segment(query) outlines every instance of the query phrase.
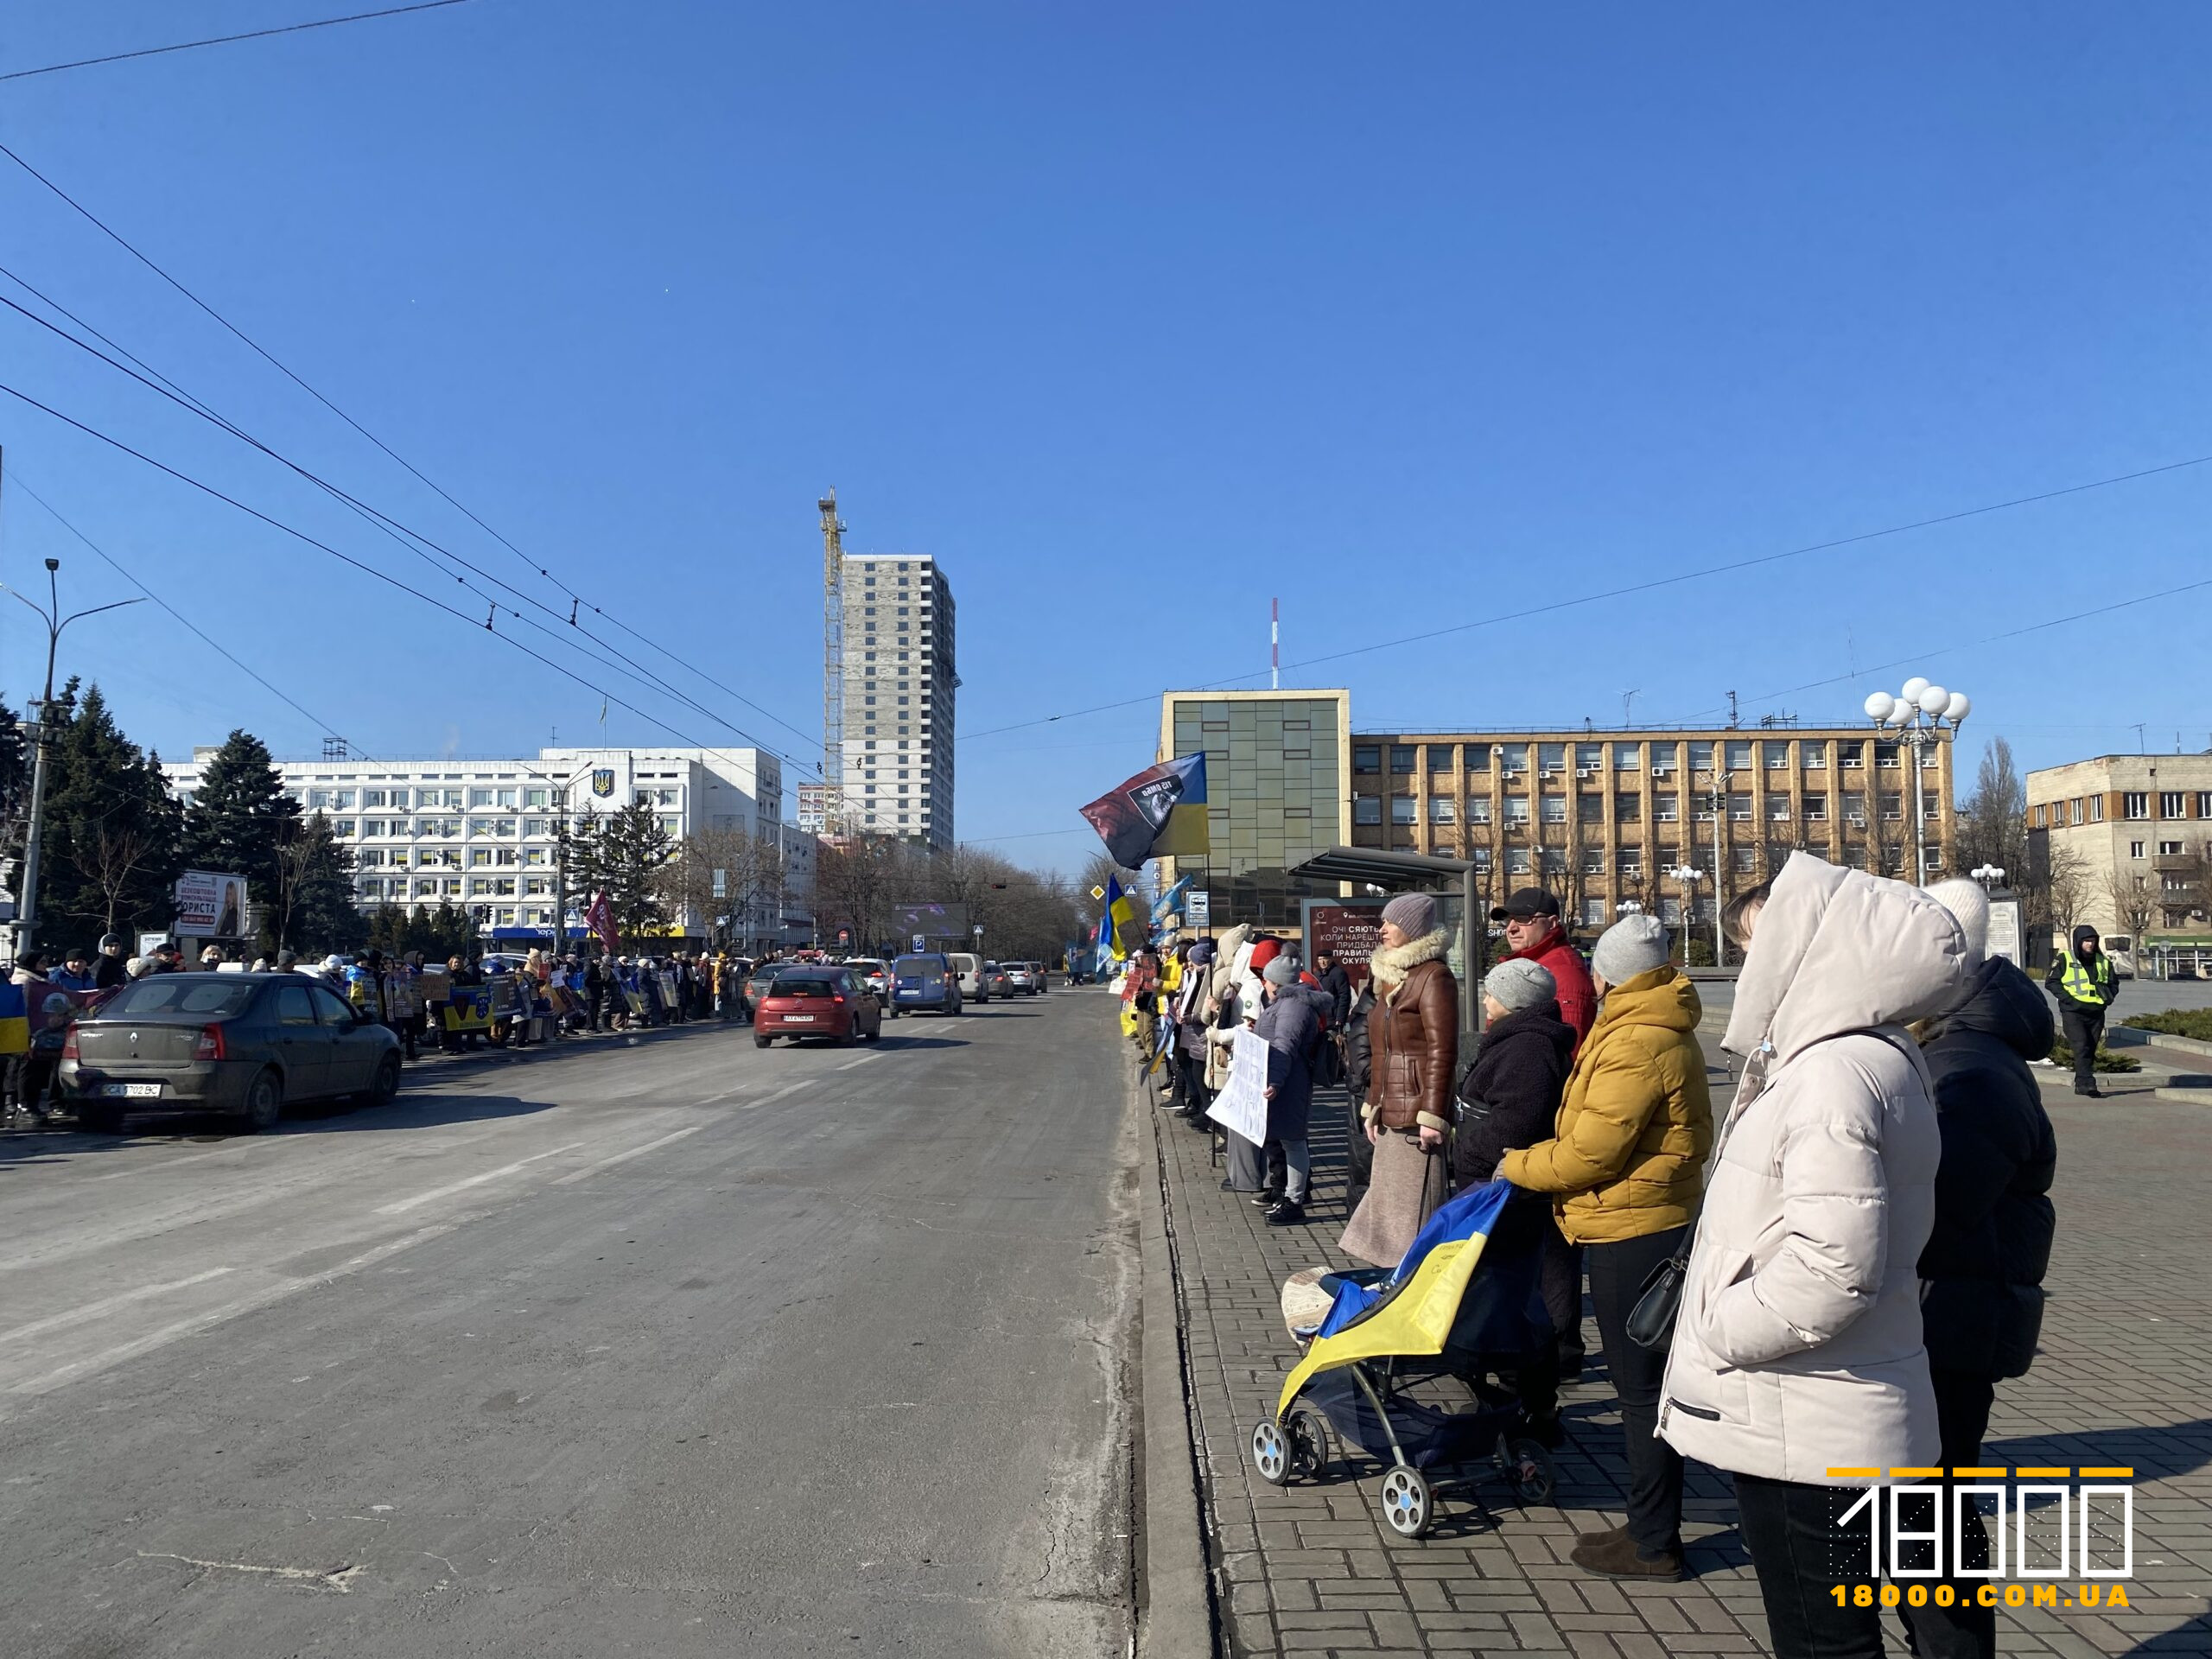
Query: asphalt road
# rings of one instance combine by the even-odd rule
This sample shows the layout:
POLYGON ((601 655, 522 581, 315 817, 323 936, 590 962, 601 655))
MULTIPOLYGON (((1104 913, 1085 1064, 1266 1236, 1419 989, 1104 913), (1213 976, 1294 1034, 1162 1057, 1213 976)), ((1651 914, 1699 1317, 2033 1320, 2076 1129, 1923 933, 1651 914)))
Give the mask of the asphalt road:
POLYGON ((1134 1148, 1108 1013, 1096 993, 1062 993, 949 1019, 887 1021, 880 1046, 756 1051, 742 1028, 652 1033, 637 1045, 486 1064, 413 1085, 390 1109, 337 1109, 255 1139, 166 1131, 116 1141, 60 1134, 0 1142, 0 1649, 18 1656, 566 1655, 1121 1655, 1130 1623, 1128 1333, 1134 1306, 1134 1148))

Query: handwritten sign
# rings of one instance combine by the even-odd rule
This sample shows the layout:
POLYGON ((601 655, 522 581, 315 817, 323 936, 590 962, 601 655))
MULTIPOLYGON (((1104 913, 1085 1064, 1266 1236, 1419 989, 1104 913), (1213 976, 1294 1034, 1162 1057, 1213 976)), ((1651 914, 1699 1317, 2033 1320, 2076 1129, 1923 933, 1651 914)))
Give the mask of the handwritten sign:
POLYGON ((1268 1051, 1267 1041, 1248 1028, 1236 1031, 1231 1068, 1226 1084, 1209 1109, 1207 1116, 1249 1141, 1257 1144, 1267 1140, 1267 1103, 1265 1094, 1268 1051))

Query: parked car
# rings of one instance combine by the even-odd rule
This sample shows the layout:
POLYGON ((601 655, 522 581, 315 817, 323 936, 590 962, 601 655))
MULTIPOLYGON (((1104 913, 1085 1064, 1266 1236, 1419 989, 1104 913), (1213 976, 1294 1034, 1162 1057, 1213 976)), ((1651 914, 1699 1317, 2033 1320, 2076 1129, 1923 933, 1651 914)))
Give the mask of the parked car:
POLYGON ((891 1011, 893 1019, 902 1013, 931 1011, 957 1015, 964 1010, 957 971, 948 957, 935 952, 899 956, 893 964, 891 1011))
POLYGON ((1031 969, 1035 994, 1041 995, 1048 993, 1050 987, 1050 972, 1046 965, 1040 962, 1033 962, 1028 964, 1031 969))
POLYGON ((806 1038, 825 1039, 847 1046, 860 1039, 874 1040, 880 1036, 882 1005, 846 967, 833 965, 786 969, 775 976, 757 1007, 753 1022, 755 1047, 766 1048, 780 1035, 796 1041, 806 1038))
POLYGON ((759 963, 748 971, 744 984, 743 992, 747 1011, 756 1014, 761 1000, 767 993, 768 987, 778 973, 789 969, 797 964, 785 961, 771 961, 759 963))
POLYGON ((889 1000, 890 980, 889 969, 884 961, 870 958, 850 958, 843 965, 882 1002, 889 1000))
POLYGON ((995 962, 987 962, 984 966, 982 977, 989 995, 1010 1000, 1019 993, 1007 966, 995 962))
POLYGON ((984 976, 985 961, 977 955, 966 952, 948 952, 944 957, 956 971, 962 996, 980 1005, 988 1002, 991 993, 984 976))
POLYGON ((124 986, 69 1030, 59 1072, 85 1128, 102 1133, 119 1133, 131 1115, 211 1112, 229 1116, 248 1132, 275 1128, 287 1103, 348 1095, 384 1104, 399 1091, 401 1070, 400 1041, 388 1027, 365 1018, 321 981, 294 974, 192 972, 148 977, 124 986))

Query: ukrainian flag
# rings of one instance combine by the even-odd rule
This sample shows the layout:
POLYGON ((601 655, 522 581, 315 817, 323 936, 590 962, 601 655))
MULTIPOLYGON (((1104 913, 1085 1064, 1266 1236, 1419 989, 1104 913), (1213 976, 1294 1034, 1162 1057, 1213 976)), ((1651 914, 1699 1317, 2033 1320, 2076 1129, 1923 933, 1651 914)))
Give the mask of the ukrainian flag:
POLYGON ((0 982, 0 1055, 11 1056, 28 1053, 30 1046, 30 1034, 25 994, 22 987, 12 982, 0 982))
POLYGON ((1147 928, 1136 899, 1121 888, 1117 877, 1109 876, 1105 913, 1111 925, 1113 946, 1116 957, 1127 957, 1142 946, 1147 937, 1147 928))
POLYGON ((1308 1351, 1285 1383, 1276 1415, 1285 1416, 1300 1393, 1317 1373, 1368 1359, 1391 1356, 1420 1357, 1443 1353, 1489 1236, 1515 1189, 1501 1179, 1473 1189, 1441 1205, 1421 1230, 1390 1278, 1373 1286, 1344 1281, 1308 1351))

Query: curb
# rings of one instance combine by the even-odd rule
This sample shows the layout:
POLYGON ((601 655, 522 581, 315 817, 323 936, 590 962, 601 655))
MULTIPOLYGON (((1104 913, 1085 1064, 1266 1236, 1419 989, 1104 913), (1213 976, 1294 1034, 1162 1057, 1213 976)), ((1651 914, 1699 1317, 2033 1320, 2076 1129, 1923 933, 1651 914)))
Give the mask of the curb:
POLYGON ((1129 1083, 1130 1109, 1143 1115, 1147 1154, 1139 1173, 1141 1308, 1139 1332, 1141 1499, 1139 1612, 1135 1652, 1161 1659, 1198 1659, 1223 1652, 1197 1477, 1197 1450, 1192 1438, 1175 1245, 1166 1210, 1157 1103, 1135 1078, 1129 1083))
POLYGON ((2212 1042, 2139 1027, 2124 1026, 2107 1029, 2107 1046, 2111 1046, 2110 1038, 2113 1033, 2123 1031, 2130 1034, 2126 1046, 2152 1046, 2197 1056, 2212 1056, 2212 1042))

